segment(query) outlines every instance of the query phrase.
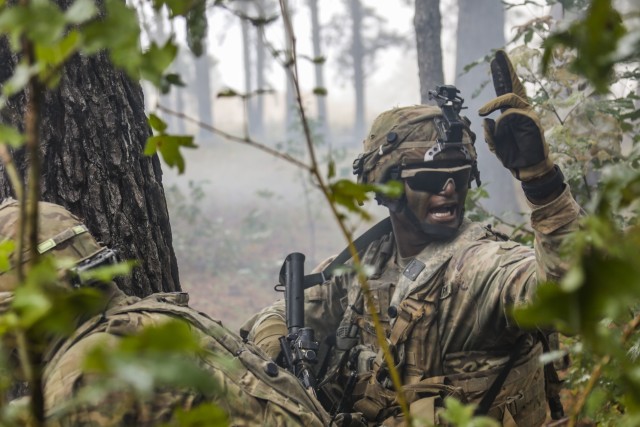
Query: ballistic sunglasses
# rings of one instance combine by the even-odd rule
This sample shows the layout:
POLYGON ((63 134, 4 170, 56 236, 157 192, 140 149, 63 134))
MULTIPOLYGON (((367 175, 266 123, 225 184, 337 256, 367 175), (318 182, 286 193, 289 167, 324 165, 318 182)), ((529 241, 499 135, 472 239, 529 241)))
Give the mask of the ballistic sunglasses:
POLYGON ((400 177, 406 180, 410 188, 415 191, 426 192, 437 194, 442 192, 449 180, 453 180, 457 190, 469 187, 472 165, 465 165, 450 168, 420 168, 402 169, 400 177))

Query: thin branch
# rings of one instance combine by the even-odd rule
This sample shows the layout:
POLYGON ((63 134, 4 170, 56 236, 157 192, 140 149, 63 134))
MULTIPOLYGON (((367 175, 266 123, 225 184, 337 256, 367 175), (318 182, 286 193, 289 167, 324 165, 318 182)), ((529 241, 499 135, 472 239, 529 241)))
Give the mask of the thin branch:
MULTIPOLYGON (((37 264, 39 259, 38 247, 38 204, 40 197, 40 180, 41 170, 40 137, 41 111, 45 87, 36 75, 31 77, 25 89, 27 99, 25 109, 24 125, 26 141, 25 146, 29 161, 29 165, 26 194, 20 202, 21 212, 21 217, 19 229, 19 239, 21 243, 19 250, 18 279, 21 284, 24 277, 23 248, 24 238, 28 239, 28 259, 27 263, 31 266, 37 264)), ((44 400, 42 380, 41 357, 38 349, 31 349, 28 342, 24 342, 24 351, 28 352, 28 360, 32 374, 30 387, 31 393, 30 407, 32 412, 34 425, 39 426, 44 424, 45 420, 44 400)), ((36 63, 35 48, 33 42, 23 35, 21 41, 21 51, 29 67, 36 63)), ((29 5, 29 0, 20 0, 20 4, 24 6, 29 5)))
MULTIPOLYGON (((602 368, 609 363, 611 358, 610 355, 606 355, 601 358, 601 360, 594 368, 591 373, 589 381, 579 397, 577 402, 573 408, 573 412, 569 421, 568 427, 575 427, 579 416, 585 405, 588 397, 595 387, 602 374, 602 368)), ((620 339, 620 344, 624 346, 631 336, 633 332, 637 330, 640 325, 640 312, 633 319, 624 326, 622 335, 620 339)))
POLYGON ((498 222, 511 228, 512 229, 511 234, 512 236, 516 231, 521 231, 526 234, 532 236, 535 234, 532 230, 526 228, 526 223, 519 224, 514 224, 511 222, 506 220, 502 217, 490 212, 480 203, 474 201, 474 206, 482 213, 487 216, 495 218, 498 222))
POLYGON ((0 160, 4 165, 12 188, 14 193, 17 200, 22 200, 24 192, 22 181, 20 176, 15 165, 13 158, 6 145, 2 144, 4 145, 0 145, 0 160))
POLYGON ((405 418, 406 425, 411 426, 413 424, 406 398, 403 391, 401 379, 392 356, 367 282, 367 278, 362 268, 357 268, 361 266, 361 262, 353 241, 352 233, 348 230, 336 205, 331 196, 330 191, 319 170, 311 133, 302 100, 298 77, 298 73, 296 53, 296 40, 288 10, 285 0, 279 0, 282 15, 285 26, 285 33, 288 38, 290 45, 289 59, 285 62, 295 91, 298 110, 303 128, 307 146, 312 161, 311 173, 316 179, 319 187, 324 195, 341 230, 348 243, 348 247, 353 261, 357 269, 357 275, 359 283, 367 304, 367 309, 372 318, 376 332, 377 338, 383 353, 384 358, 397 394, 396 396, 405 418))
MULTIPOLYGON (((529 71, 532 76, 534 81, 538 84, 541 89, 545 94, 547 98, 547 99, 551 99, 551 96, 541 81, 537 76, 535 73, 533 73, 529 68, 529 71)), ((553 104, 551 104, 551 112, 554 114, 561 125, 564 125, 564 122, 553 104)))
POLYGON ((241 143, 251 146, 277 158, 284 160, 297 166, 311 173, 312 167, 286 153, 281 152, 251 139, 248 137, 240 137, 229 133, 191 117, 181 112, 178 112, 168 108, 158 103, 155 107, 159 110, 194 124, 212 133, 220 136, 230 141, 241 143))

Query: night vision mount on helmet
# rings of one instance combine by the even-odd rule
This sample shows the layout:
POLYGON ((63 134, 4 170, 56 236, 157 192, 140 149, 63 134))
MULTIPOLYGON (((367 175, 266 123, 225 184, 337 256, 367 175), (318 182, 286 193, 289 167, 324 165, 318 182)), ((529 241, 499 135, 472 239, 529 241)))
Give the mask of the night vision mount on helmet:
POLYGON ((463 164, 471 165, 470 182, 473 178, 479 186, 480 179, 477 167, 477 156, 474 145, 475 135, 469 128, 470 120, 460 115, 465 100, 458 95, 459 91, 454 85, 438 86, 430 92, 432 99, 436 100, 438 106, 426 105, 418 105, 393 109, 383 113, 375 119, 368 137, 364 141, 364 152, 357 157, 353 163, 353 173, 358 176, 358 183, 382 183, 401 178, 401 171, 406 168, 425 167, 448 167, 454 161, 456 166, 463 164))

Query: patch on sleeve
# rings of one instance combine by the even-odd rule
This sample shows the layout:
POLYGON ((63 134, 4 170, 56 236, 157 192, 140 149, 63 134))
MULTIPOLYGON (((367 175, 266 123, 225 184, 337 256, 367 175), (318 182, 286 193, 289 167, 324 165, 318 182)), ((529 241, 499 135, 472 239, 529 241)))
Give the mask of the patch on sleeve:
POLYGON ((403 271, 403 275, 413 281, 414 281, 425 268, 425 264, 421 261, 417 259, 413 259, 407 266, 403 271))

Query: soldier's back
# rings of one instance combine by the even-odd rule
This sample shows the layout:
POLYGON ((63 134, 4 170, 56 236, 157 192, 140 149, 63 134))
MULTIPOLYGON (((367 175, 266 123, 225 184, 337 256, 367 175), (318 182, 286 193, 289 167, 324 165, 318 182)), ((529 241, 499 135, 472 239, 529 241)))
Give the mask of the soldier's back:
POLYGON ((188 307, 186 294, 173 294, 154 294, 144 299, 128 298, 117 304, 102 315, 88 321, 79 327, 75 334, 55 349, 50 356, 44 374, 45 401, 48 419, 52 425, 134 425, 145 426, 160 425, 169 421, 176 409, 190 410, 203 403, 216 403, 228 416, 229 426, 257 425, 276 426, 295 425, 322 426, 327 422, 327 415, 292 375, 280 369, 261 352, 225 328, 220 323, 188 307), (190 359, 213 379, 218 386, 214 393, 202 393, 191 387, 164 386, 155 388, 151 394, 142 396, 127 387, 104 391, 92 397, 86 390, 102 383, 104 376, 83 372, 83 360, 97 346, 113 349, 123 337, 135 334, 145 327, 161 325, 173 319, 182 319, 188 323, 205 351, 190 355, 190 359))

